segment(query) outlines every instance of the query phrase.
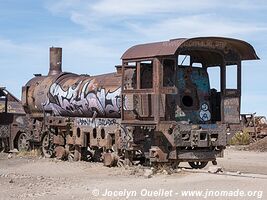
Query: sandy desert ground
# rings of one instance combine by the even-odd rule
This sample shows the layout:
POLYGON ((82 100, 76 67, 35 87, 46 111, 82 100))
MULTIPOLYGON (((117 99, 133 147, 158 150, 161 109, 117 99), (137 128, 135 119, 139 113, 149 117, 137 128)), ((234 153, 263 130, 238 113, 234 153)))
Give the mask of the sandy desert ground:
POLYGON ((199 171, 190 169, 188 163, 181 163, 180 168, 170 175, 161 172, 153 174, 151 178, 144 177, 144 171, 150 171, 142 167, 118 168, 110 168, 104 167, 101 163, 73 162, 58 161, 54 159, 44 159, 40 157, 19 156, 0 153, 0 200, 19 199, 62 199, 66 200, 71 199, 173 199, 214 199, 218 200, 239 199, 267 199, 267 152, 261 152, 241 151, 231 147, 225 151, 225 157, 218 159, 218 166, 223 169, 223 173, 208 173, 211 164, 199 171), (228 193, 223 193, 224 190, 228 193))

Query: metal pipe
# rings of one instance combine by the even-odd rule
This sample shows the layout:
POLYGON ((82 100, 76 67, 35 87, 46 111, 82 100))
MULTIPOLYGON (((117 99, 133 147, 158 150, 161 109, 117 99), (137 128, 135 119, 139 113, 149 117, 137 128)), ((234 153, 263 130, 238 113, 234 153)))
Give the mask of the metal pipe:
POLYGON ((50 67, 48 75, 56 75, 61 73, 62 71, 62 48, 56 47, 51 47, 50 50, 50 67))

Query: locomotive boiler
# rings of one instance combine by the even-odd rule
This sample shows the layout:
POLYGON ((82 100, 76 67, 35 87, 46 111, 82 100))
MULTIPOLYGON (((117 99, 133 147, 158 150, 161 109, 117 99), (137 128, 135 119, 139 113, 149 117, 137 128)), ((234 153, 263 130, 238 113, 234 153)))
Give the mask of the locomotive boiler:
POLYGON ((246 42, 237 39, 217 37, 201 37, 186 39, 175 39, 168 41, 137 45, 130 48, 122 55, 122 65, 117 67, 117 72, 98 76, 80 75, 62 72, 61 67, 62 48, 50 48, 50 69, 47 76, 37 75, 23 87, 22 100, 25 111, 31 116, 34 130, 40 137, 43 153, 48 157, 54 155, 61 158, 94 160, 98 161, 103 160, 106 166, 139 163, 177 166, 179 162, 188 162, 192 168, 204 168, 210 160, 216 165, 216 157, 222 156, 226 145, 232 134, 240 128, 241 76, 241 61, 258 59, 253 47, 246 42), (209 70, 212 68, 219 68, 219 85, 217 89, 211 88, 209 70), (234 68, 236 80, 233 88, 228 83, 228 68, 234 68))
POLYGON ((111 117, 120 118, 120 99, 121 87, 120 89, 121 81, 121 76, 115 73, 106 74, 98 76, 80 75, 69 73, 63 73, 61 69, 61 62, 62 48, 50 48, 50 55, 51 61, 48 76, 41 76, 37 74, 36 77, 27 83, 23 90, 23 97, 26 97, 24 103, 24 108, 34 117, 43 116, 43 113, 53 113, 56 115, 70 117, 92 117, 95 112, 98 117, 105 117, 103 118, 111 117))

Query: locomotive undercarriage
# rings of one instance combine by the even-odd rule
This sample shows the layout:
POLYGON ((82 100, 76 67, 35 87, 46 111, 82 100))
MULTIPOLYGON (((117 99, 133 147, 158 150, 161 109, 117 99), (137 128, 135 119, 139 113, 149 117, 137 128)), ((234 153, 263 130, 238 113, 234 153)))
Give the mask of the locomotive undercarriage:
POLYGON ((41 146, 42 152, 45 157, 56 157, 63 160, 76 161, 83 160, 88 161, 103 162, 105 166, 114 166, 133 165, 137 164, 158 166, 169 165, 176 168, 180 162, 188 162, 191 167, 196 168, 202 168, 206 166, 209 161, 216 165, 216 157, 221 157, 227 142, 227 136, 226 131, 229 127, 214 124, 208 125, 193 125, 179 124, 176 122, 163 123, 157 126, 150 125, 136 126, 121 126, 120 119, 106 118, 69 118, 50 116, 44 120, 41 146))
MULTIPOLYGON (((99 118, 95 119, 91 118, 68 118, 62 117, 50 116, 45 119, 44 129, 42 131, 42 135, 41 146, 42 152, 45 157, 56 157, 61 159, 79 161, 77 160, 96 161, 102 161, 105 157, 105 153, 109 154, 110 153, 116 152, 116 158, 113 154, 111 155, 112 159, 111 163, 106 165, 112 165, 115 160, 117 161, 121 158, 117 157, 123 155, 122 151, 123 147, 123 141, 121 137, 121 129, 117 119, 109 119, 99 118)), ((109 155, 106 155, 107 159, 108 159, 109 155)))
POLYGON ((170 165, 175 168, 181 162, 188 162, 191 167, 196 168, 204 168, 210 160, 214 164, 216 164, 216 157, 222 157, 227 141, 227 136, 226 132, 227 128, 223 125, 219 126, 215 125, 206 127, 198 125, 185 125, 174 122, 170 122, 168 123, 160 124, 157 128, 153 129, 149 126, 135 127, 134 135, 133 142, 134 140, 133 146, 138 149, 142 149, 144 153, 146 160, 148 160, 151 165, 170 165))

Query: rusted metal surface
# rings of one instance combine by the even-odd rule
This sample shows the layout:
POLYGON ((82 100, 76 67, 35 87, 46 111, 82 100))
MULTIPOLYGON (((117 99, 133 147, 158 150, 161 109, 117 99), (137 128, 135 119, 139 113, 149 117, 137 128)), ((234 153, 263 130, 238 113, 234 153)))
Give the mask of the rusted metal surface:
POLYGON ((119 159, 119 158, 116 154, 112 153, 104 153, 103 156, 103 162, 105 166, 112 167, 110 166, 115 166, 119 159))
POLYGON ((7 151, 14 148, 18 148, 20 150, 29 148, 30 132, 28 132, 28 119, 22 107, 22 105, 20 101, 13 95, 7 90, 4 88, 0 88, 0 150, 4 150, 7 151))
POLYGON ((132 59, 149 58, 159 56, 174 55, 179 46, 183 44, 187 39, 179 39, 171 41, 158 42, 146 44, 137 45, 130 48, 122 55, 121 59, 125 60, 132 59))
POLYGON ((190 166, 197 168, 203 168, 209 160, 215 163, 216 157, 222 156, 230 135, 240 127, 241 65, 241 60, 254 60, 258 58, 252 46, 244 41, 229 38, 209 37, 199 37, 201 38, 182 39, 139 45, 130 48, 122 55, 122 66, 116 66, 117 72, 98 76, 80 75, 61 72, 61 48, 52 48, 50 52, 50 68, 48 76, 36 76, 23 87, 22 101, 25 110, 31 117, 36 124, 30 125, 40 132, 39 140, 42 140, 44 153, 50 156, 54 154, 58 157, 66 157, 70 159, 79 160, 103 161, 106 166, 136 163, 168 163, 189 162, 190 166), (220 87, 218 91, 210 87, 210 77, 207 68, 216 66, 220 68, 220 87), (226 69, 230 66, 236 66, 237 88, 228 88, 226 82, 227 78, 226 69), (180 60, 179 55, 190 59, 187 64, 180 60))
POLYGON ((98 76, 80 75, 69 73, 62 73, 61 68, 61 48, 50 48, 50 68, 48 76, 38 76, 29 81, 23 89, 22 102, 26 112, 36 117, 42 117, 44 112, 53 113, 58 116, 77 117, 93 117, 93 115, 97 115, 97 117, 120 117, 120 85, 121 77, 116 73, 112 73, 98 76))
POLYGON ((199 37, 197 38, 191 38, 187 39, 185 38, 175 39, 167 41, 144 44, 134 46, 130 48, 122 55, 121 59, 126 60, 145 58, 160 56, 174 55, 179 48, 194 48, 198 47, 202 48, 213 49, 213 50, 218 49, 222 51, 228 51, 228 49, 233 48, 237 50, 241 57, 241 60, 248 60, 259 59, 255 51, 252 46, 248 43, 244 41, 230 38, 212 37, 199 37))
MULTIPOLYGON (((170 159, 186 160, 190 162, 195 160, 200 161, 215 160, 217 156, 222 155, 222 152, 229 139, 228 135, 234 132, 240 125, 239 121, 241 88, 241 60, 259 59, 258 58, 252 46, 243 41, 228 38, 206 37, 201 38, 181 39, 149 44, 138 45, 128 49, 122 57, 122 77, 123 75, 122 84, 122 123, 126 126, 132 126, 138 130, 140 125, 143 129, 147 126, 155 125, 153 134, 150 138, 154 147, 150 149, 150 159, 159 162, 165 162, 170 159), (209 77, 207 67, 220 66, 220 91, 210 88, 209 77), (226 68, 231 65, 235 65, 237 69, 237 88, 233 89, 226 86, 226 68), (178 55, 184 55, 190 57, 190 62, 185 65, 179 63, 178 55), (195 67, 193 63, 199 63, 202 67, 195 67), (144 73, 147 68, 151 70, 148 74, 144 73), (142 86, 145 79, 147 87, 142 86)), ((134 141, 140 143, 145 138, 139 137, 139 141, 134 141)), ((143 131, 143 134, 148 134, 148 131, 143 131)))
POLYGON ((57 48, 51 47, 50 50, 50 66, 48 75, 50 76, 53 75, 57 75, 61 73, 62 73, 62 48, 57 48))
MULTIPOLYGON (((14 113, 25 114, 24 110, 22 106, 21 102, 12 102, 8 101, 7 106, 7 112, 10 113, 14 113)), ((4 101, 0 101, 0 112, 5 112, 5 103, 4 101)))

